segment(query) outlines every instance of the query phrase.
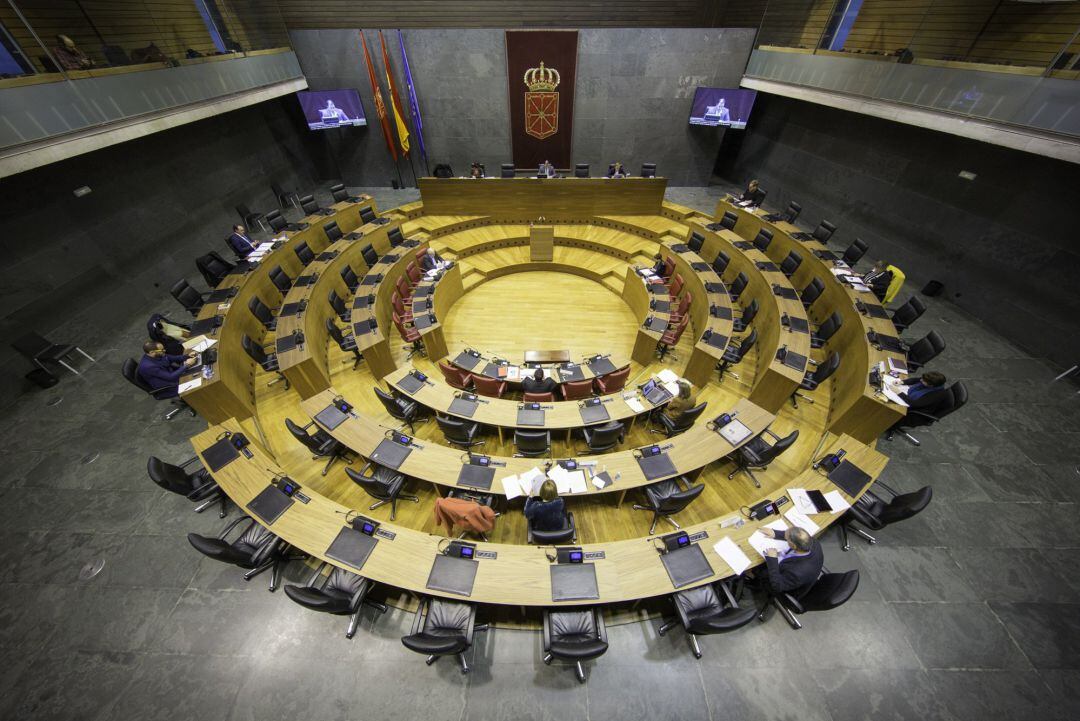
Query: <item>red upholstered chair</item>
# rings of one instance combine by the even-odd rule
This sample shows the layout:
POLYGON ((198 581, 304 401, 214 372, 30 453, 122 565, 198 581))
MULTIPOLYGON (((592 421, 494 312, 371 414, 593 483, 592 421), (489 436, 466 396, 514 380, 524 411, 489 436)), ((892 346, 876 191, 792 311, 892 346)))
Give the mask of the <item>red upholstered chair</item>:
POLYGON ((669 286, 670 295, 673 297, 677 297, 683 288, 685 282, 683 276, 680 274, 676 273, 673 278, 669 286))
POLYGON ((470 373, 450 364, 445 361, 439 361, 438 365, 447 383, 453 387, 461 390, 465 390, 469 388, 471 383, 472 377, 470 373))
POLYGON ((397 328, 402 339, 411 345, 405 347, 409 349, 408 358, 418 352, 424 355, 424 347, 422 343, 420 333, 414 326, 408 325, 398 316, 396 312, 392 312, 392 319, 394 324, 397 328))
POLYGON ((476 374, 472 374, 472 380, 475 389, 478 394, 490 397, 501 398, 505 393, 507 389, 507 382, 476 374))
POLYGON ((560 389, 563 396, 564 400, 571 400, 589 398, 592 394, 592 379, 579 381, 572 381, 561 384, 560 389))
POLYGON ((523 392, 523 402, 554 402, 554 394, 550 392, 540 393, 523 392))
POLYGON ((414 261, 409 261, 406 267, 406 274, 408 277, 410 285, 414 288, 419 282, 422 275, 417 263, 414 261))
POLYGON ((665 258, 664 264, 663 277, 665 283, 669 283, 676 267, 673 258, 669 256, 670 257, 665 258))
POLYGON ((678 357, 671 353, 671 348, 678 343, 689 322, 689 316, 685 315, 677 325, 669 325, 668 329, 663 335, 657 346, 657 354, 661 360, 670 352, 673 360, 678 360, 678 357))
POLYGON ((630 366, 626 367, 595 379, 596 393, 603 395, 618 392, 624 388, 630 372, 630 366))
POLYGON ((411 299, 413 291, 409 284, 404 274, 397 279, 395 287, 402 299, 411 299))
POLYGON ((681 299, 677 308, 673 310, 670 316, 670 324, 677 324, 682 321, 682 318, 687 315, 688 310, 692 302, 692 293, 688 290, 681 299))
POLYGON ((392 295, 392 303, 394 311, 403 322, 407 323, 413 321, 411 310, 406 310, 405 305, 400 294, 395 290, 392 295))
POLYGON ((414 256, 415 262, 419 265, 423 257, 427 254, 428 250, 428 246, 422 246, 416 250, 414 256))

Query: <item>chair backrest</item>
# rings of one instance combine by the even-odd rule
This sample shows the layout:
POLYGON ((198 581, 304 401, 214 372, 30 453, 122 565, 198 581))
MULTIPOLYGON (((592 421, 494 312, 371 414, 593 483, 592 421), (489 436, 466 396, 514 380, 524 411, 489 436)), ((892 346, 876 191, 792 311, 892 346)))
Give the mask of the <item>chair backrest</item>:
POLYGON ((415 284, 420 281, 421 274, 416 262, 414 261, 409 261, 406 266, 406 273, 410 281, 415 284))
POLYGON ((610 421, 610 422, 590 428, 591 436, 589 439, 589 445, 590 449, 604 449, 609 448, 621 441, 624 431, 623 423, 618 421, 610 421))
POLYGON ((468 432, 468 426, 465 421, 454 418, 446 418, 436 414, 436 420, 445 437, 449 442, 466 443, 471 443, 468 432))
POLYGON ((652 178, 656 176, 656 163, 643 163, 641 167, 641 177, 646 178, 652 178))
POLYGON ((273 210, 265 215, 265 220, 273 232, 279 232, 287 228, 288 222, 279 210, 273 210))
POLYGON ((932 499, 932 487, 926 486, 916 491, 895 496, 877 515, 878 520, 884 525, 886 525, 908 519, 918 514, 928 506, 932 499))
POLYGON ((306 241, 303 241, 294 247, 294 252, 301 263, 305 266, 314 260, 315 256, 313 252, 306 241))
POLYGON ((141 390, 149 394, 154 390, 138 376, 137 370, 138 364, 134 359, 126 358, 122 365, 122 373, 123 377, 141 390))
POLYGON ((724 273, 730 262, 730 258, 725 252, 721 251, 714 260, 711 266, 718 276, 722 276, 724 273))
POLYGON ((839 352, 833 351, 825 362, 819 365, 811 375, 815 383, 819 384, 823 382, 833 375, 839 367, 841 363, 841 356, 839 352))
POLYGON ((630 373, 630 367, 620 369, 599 378, 603 385, 603 393, 613 393, 623 389, 630 373))
POLYGON ((843 324, 843 318, 837 310, 831 314, 818 328, 817 337, 823 342, 829 340, 843 324))
POLYGON ((170 294, 187 310, 193 314, 197 314, 203 305, 203 299, 201 294, 184 279, 180 279, 174 284, 170 290, 170 294))
POLYGON ((908 359, 920 365, 924 365, 937 356, 945 349, 945 340, 936 330, 929 333, 910 347, 908 354, 908 359))
POLYGON ((264 304, 257 295, 252 295, 249 301, 248 306, 249 310, 252 314, 262 325, 268 329, 274 324, 274 317, 269 307, 264 304))
POLYGON ((693 300, 693 294, 688 289, 687 291, 680 300, 677 311, 678 316, 685 316, 693 300))
POLYGON ((374 249, 372 244, 368 244, 362 249, 361 254, 366 264, 370 268, 378 263, 378 254, 374 249))
POLYGON ((813 233, 813 238, 824 244, 833 235, 836 230, 836 226, 827 220, 822 220, 820 224, 813 233))
POLYGON ((738 351, 738 359, 740 362, 744 356, 751 350, 756 343, 758 337, 757 328, 753 328, 751 331, 740 343, 738 351))
POLYGON ((401 316, 405 316, 405 308, 400 293, 395 289, 392 293, 391 299, 394 310, 401 316))
POLYGON ((347 467, 345 469, 346 473, 350 479, 372 497, 378 500, 388 500, 390 496, 389 487, 386 478, 386 474, 378 471, 384 467, 372 466, 375 471, 371 476, 365 476, 361 473, 347 467))
POLYGON ((359 278, 353 269, 350 264, 345 264, 340 271, 340 275, 343 281, 350 292, 355 292, 355 291, 359 284, 359 278))
POLYGON ((400 227, 396 227, 389 229, 387 236, 391 247, 396 247, 400 245, 404 242, 404 238, 400 229, 400 227))
POLYGON ((722 228, 732 230, 735 228, 738 220, 738 215, 732 211, 725 211, 720 222, 722 228))
POLYGON ((672 296, 678 296, 682 289, 685 281, 682 275, 676 272, 673 276, 672 283, 670 287, 670 292, 672 296))
POLYGON ((153 482, 165 490, 181 495, 188 495, 194 488, 191 477, 181 467, 167 463, 154 456, 149 456, 147 464, 147 473, 153 482))
POLYGON ((940 419, 954 412, 964 406, 968 400, 968 392, 965 385, 961 381, 957 381, 949 387, 949 397, 939 406, 935 410, 936 417, 940 419))
POLYGON ((571 400, 587 398, 592 394, 592 379, 577 381, 570 381, 562 383, 560 387, 565 400, 571 400))
POLYGON ((681 490, 661 498, 660 506, 656 509, 659 513, 666 515, 674 514, 683 510, 703 492, 705 487, 703 483, 689 487, 686 491, 681 490))
POLYGON ((300 426, 287 417, 285 417, 285 424, 291 435, 313 453, 319 452, 319 443, 300 426))
POLYGON ((559 651, 583 648, 579 653, 584 653, 591 658, 607 649, 608 644, 601 639, 601 630, 598 621, 599 608, 571 608, 545 611, 545 621, 549 630, 549 642, 559 651))
POLYGON ((315 199, 313 194, 302 196, 299 200, 301 208, 305 214, 310 215, 318 211, 319 210, 319 206, 315 199))
POLYGON ((405 415, 400 405, 394 396, 385 392, 381 388, 373 387, 373 391, 389 415, 399 420, 405 420, 405 415))
POLYGON ((741 317, 742 322, 744 325, 748 325, 755 319, 760 307, 757 299, 753 299, 747 306, 741 317))
POLYGON ((809 590, 798 599, 804 611, 821 611, 833 609, 847 602, 854 594, 858 586, 860 578, 858 568, 842 573, 826 573, 819 577, 809 590))
POLYGON ((696 253, 700 251, 704 242, 704 236, 695 231, 696 232, 692 232, 687 244, 690 250, 696 253))
POLYGON ((252 360, 261 365, 268 361, 268 356, 263 349, 261 345, 254 341, 245 333, 242 335, 241 344, 243 349, 252 360))
POLYGON ((195 262, 197 267, 207 284, 212 288, 216 287, 235 266, 224 260, 215 250, 198 257, 195 262))
POLYGON ((588 178, 589 176, 590 168, 589 164, 579 163, 575 164, 574 175, 579 178, 588 178))
POLYGON ((342 238, 343 234, 339 226, 336 221, 330 221, 323 226, 324 233, 329 243, 333 243, 342 238))
POLYGON ((349 195, 344 183, 332 185, 329 190, 335 203, 344 201, 348 199, 349 195))
POLYGON ((708 405, 706 401, 694 407, 687 409, 680 414, 674 423, 673 432, 682 432, 690 428, 702 414, 708 405))
POLYGON ((270 272, 269 276, 271 281, 283 295, 288 292, 292 285, 292 280, 280 266, 275 266, 270 272))
POLYGON ((894 322, 898 322, 906 327, 911 325, 916 320, 924 314, 926 310, 926 306, 918 296, 913 296, 897 309, 893 316, 894 322))
POLYGON ((448 384, 455 388, 462 389, 466 388, 469 383, 471 374, 452 365, 443 360, 439 360, 438 366, 448 384))
POLYGON ((376 214, 371 206, 366 206, 360 209, 359 214, 360 219, 363 224, 370 223, 376 219, 376 214))
POLYGON ((801 213, 802 207, 797 201, 790 201, 787 211, 785 215, 785 220, 790 223, 793 223, 801 213))
POLYGON ((780 269, 786 276, 791 277, 797 270, 803 261, 802 256, 793 249, 781 263, 780 269))
POLYGON ((546 430, 527 430, 519 428, 515 430, 514 439, 514 443, 520 453, 532 453, 536 454, 545 453, 550 449, 550 432, 546 430))
POLYGON ((764 253, 771 243, 773 238, 773 233, 765 228, 761 228, 753 241, 753 246, 764 253))
POLYGON ((664 259, 664 269, 663 273, 665 277, 670 277, 674 272, 676 266, 673 258, 669 256, 664 259))
POLYGON ((802 291, 800 295, 802 303, 807 306, 811 305, 819 298, 825 287, 823 282, 820 278, 814 277, 802 291))
POLYGON ((789 435, 778 440, 765 451, 758 456, 763 463, 768 463, 780 455, 792 446, 797 441, 799 434, 799 430, 797 429, 792 431, 789 435))
POLYGON ((345 302, 337 293, 333 288, 328 291, 328 301, 333 311, 340 316, 344 315, 348 312, 345 302))
POLYGON ((550 392, 539 393, 523 392, 523 402, 549 402, 554 401, 554 393, 550 392))
POLYGON ((739 273, 729 289, 731 295, 737 296, 743 292, 748 284, 748 278, 745 273, 739 271, 739 273))
POLYGON ((325 326, 328 333, 332 340, 334 340, 341 350, 347 350, 346 345, 345 337, 341 329, 336 324, 332 318, 328 317, 325 320, 325 326))
POLYGON ((472 374, 472 381, 477 393, 485 396, 494 397, 500 397, 505 390, 505 382, 497 379, 493 379, 482 375, 472 374))
POLYGON ((849 265, 853 265, 864 256, 868 249, 868 244, 861 239, 856 238, 852 244, 845 250, 842 257, 843 261, 849 265))
POLYGON ((501 166, 501 178, 515 178, 515 165, 512 163, 502 163, 501 166))
POLYGON ((402 275, 397 278, 395 283, 395 287, 399 293, 404 298, 411 298, 411 293, 406 276, 402 275))
POLYGON ((684 314, 677 325, 669 329, 662 337, 661 342, 670 345, 677 344, 688 326, 690 318, 689 314, 684 314))
MULTIPOLYGON (((337 615, 347 614, 353 610, 351 593, 332 593, 321 588, 310 586, 297 586, 287 583, 284 587, 284 592, 291 600, 307 609, 337 615)), ((330 575, 344 574, 349 573, 357 578, 363 578, 342 569, 336 567, 330 575)))

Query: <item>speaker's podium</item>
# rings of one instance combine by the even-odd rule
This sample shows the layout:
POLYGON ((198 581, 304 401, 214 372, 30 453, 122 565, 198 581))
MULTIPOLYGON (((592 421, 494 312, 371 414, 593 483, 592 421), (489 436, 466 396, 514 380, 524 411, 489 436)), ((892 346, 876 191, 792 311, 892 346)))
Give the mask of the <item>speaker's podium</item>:
POLYGON ((553 254, 554 232, 553 226, 547 225, 532 225, 530 228, 530 260, 534 262, 540 261, 553 262, 553 254))

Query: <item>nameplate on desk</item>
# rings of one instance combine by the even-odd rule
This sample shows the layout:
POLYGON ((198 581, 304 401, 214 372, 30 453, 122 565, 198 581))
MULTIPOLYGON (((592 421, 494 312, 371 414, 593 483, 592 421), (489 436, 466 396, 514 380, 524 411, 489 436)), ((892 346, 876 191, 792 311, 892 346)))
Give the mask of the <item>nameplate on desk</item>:
POLYGON ((583 554, 583 560, 588 561, 602 560, 606 559, 606 555, 604 551, 584 551, 583 554))
POLYGON ((375 535, 379 537, 387 540, 392 541, 396 539, 396 533, 392 531, 380 528, 375 531, 375 535))
POLYGON ((709 537, 707 531, 703 530, 689 535, 687 540, 691 543, 699 542, 705 540, 709 537))
POLYGON ((496 560, 498 556, 496 551, 485 550, 481 551, 479 550, 474 552, 474 558, 479 559, 496 560))

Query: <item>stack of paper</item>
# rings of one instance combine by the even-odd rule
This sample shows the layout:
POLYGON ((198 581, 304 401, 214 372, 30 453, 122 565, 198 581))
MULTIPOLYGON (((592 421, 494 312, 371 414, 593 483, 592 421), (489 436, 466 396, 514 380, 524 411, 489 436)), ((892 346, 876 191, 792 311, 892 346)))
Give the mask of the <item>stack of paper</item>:
POLYGON ((679 377, 672 370, 664 368, 657 376, 658 380, 663 384, 668 385, 666 384, 677 382, 679 377))
POLYGON ((587 489, 584 470, 569 471, 556 463, 547 474, 555 483, 560 494, 584 493, 587 489))
POLYGON ((714 545, 714 550, 721 558, 732 570, 736 574, 742 574, 751 564, 751 560, 733 540, 726 536, 714 545))
POLYGON ((190 390, 201 386, 203 380, 201 375, 178 385, 178 393, 182 394, 190 390))
POLYGON ((508 500, 521 496, 528 496, 536 493, 546 477, 543 471, 536 467, 520 475, 513 475, 502 478, 501 481, 505 494, 508 500))
POLYGON ((792 501, 795 509, 803 514, 813 514, 817 512, 816 508, 810 499, 805 489, 799 488, 789 488, 786 492, 792 501))
MULTIPOLYGON (((773 539, 767 537, 759 531, 755 531, 748 540, 751 545, 759 554, 764 559, 765 553, 768 549, 774 549, 779 553, 789 549, 790 548, 786 540, 773 539)), ((784 520, 778 519, 765 527, 776 530, 786 530, 788 527, 784 520)))
POLYGON ((802 528, 814 536, 821 528, 808 516, 804 514, 795 508, 791 508, 784 513, 784 517, 794 526, 802 528))
POLYGON ((638 398, 636 396, 624 399, 627 405, 636 413, 641 413, 645 412, 645 408, 638 398))

